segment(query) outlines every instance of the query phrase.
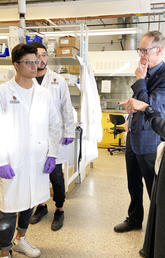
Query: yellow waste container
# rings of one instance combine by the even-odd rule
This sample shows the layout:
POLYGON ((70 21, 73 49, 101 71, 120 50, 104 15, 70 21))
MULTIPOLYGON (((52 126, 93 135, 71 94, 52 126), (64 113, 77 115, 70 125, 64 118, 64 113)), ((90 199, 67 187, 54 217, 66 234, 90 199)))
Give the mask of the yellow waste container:
MULTIPOLYGON (((116 138, 114 138, 113 130, 111 128, 115 127, 114 126, 110 121, 109 115, 112 114, 122 115, 125 116, 125 114, 123 113, 117 113, 113 112, 107 113, 109 112, 103 112, 102 115, 102 124, 103 136, 101 142, 98 143, 98 147, 107 148, 111 145, 109 144, 114 144, 118 145, 119 139, 119 135, 116 135, 116 138)), ((125 132, 121 133, 121 144, 124 144, 125 136, 125 132)), ((125 125, 121 125, 122 128, 125 125)))

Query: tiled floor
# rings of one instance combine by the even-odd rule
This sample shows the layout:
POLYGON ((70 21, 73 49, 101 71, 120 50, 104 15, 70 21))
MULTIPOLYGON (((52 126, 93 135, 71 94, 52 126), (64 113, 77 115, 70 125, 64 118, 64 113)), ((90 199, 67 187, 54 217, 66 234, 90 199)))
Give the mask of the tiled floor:
MULTIPOLYGON (((146 190, 144 192, 145 217, 142 230, 119 234, 114 232, 113 229, 114 225, 124 220, 127 215, 127 210, 129 202, 129 195, 127 190, 127 186, 124 155, 120 153, 110 156, 107 150, 103 149, 99 149, 99 158, 94 161, 94 168, 92 169, 88 168, 89 175, 82 184, 77 186, 69 195, 65 203, 65 220, 64 227, 57 232, 51 231, 50 227, 53 216, 54 208, 53 200, 49 200, 48 204, 49 208, 49 214, 45 216, 41 222, 35 225, 30 225, 27 235, 29 241, 41 249, 42 254, 41 258, 113 258, 138 258, 139 256, 138 252, 142 245, 143 241, 149 202, 146 190)), ((26 257, 23 255, 14 253, 14 258, 26 257)))

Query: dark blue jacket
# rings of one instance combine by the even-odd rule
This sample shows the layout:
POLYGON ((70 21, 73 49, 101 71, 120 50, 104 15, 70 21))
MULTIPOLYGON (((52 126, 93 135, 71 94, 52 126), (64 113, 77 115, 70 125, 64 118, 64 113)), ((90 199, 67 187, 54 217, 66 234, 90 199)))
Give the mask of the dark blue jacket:
MULTIPOLYGON (((161 117, 165 119, 165 63, 163 63, 159 69, 147 80, 143 79, 138 80, 132 85, 132 89, 134 93, 133 97, 137 99, 147 103, 153 107, 153 108, 161 113, 161 117)), ((148 121, 145 121, 144 116, 144 112, 139 111, 135 113, 134 112, 133 116, 130 129, 130 139, 132 150, 137 154, 146 154, 155 153, 157 147, 160 142, 160 136, 153 131, 148 121)))

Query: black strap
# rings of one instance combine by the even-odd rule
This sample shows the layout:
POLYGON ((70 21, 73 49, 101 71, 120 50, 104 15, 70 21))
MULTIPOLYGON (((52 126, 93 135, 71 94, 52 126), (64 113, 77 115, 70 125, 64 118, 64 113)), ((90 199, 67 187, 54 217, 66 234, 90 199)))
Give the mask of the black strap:
POLYGON ((78 170, 79 168, 79 164, 82 158, 82 138, 83 130, 79 125, 78 127, 77 125, 76 130, 79 131, 80 139, 80 146, 78 160, 78 170))

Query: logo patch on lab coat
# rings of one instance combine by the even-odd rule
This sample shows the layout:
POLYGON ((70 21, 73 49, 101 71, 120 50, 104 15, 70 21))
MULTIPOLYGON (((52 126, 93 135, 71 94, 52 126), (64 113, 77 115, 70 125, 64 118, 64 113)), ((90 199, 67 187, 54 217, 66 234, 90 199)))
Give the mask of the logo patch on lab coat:
POLYGON ((53 81, 50 83, 54 85, 55 84, 60 84, 58 83, 56 78, 53 78, 53 81))
POLYGON ((12 100, 10 100, 10 103, 15 104, 16 104, 20 103, 19 99, 18 101, 17 98, 14 96, 12 96, 12 100))

